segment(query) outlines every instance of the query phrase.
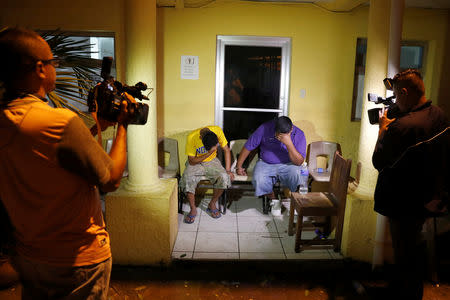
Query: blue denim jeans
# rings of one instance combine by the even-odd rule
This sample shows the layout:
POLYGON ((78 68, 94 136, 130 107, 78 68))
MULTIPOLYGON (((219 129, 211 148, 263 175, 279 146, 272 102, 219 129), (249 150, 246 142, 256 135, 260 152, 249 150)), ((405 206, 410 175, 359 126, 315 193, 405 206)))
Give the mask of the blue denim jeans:
POLYGON ((285 164, 270 164, 266 163, 260 159, 256 164, 254 170, 252 182, 255 188, 255 195, 260 196, 272 193, 273 189, 273 185, 278 181, 283 185, 289 188, 293 192, 297 190, 300 183, 300 166, 295 165, 291 163, 285 164))

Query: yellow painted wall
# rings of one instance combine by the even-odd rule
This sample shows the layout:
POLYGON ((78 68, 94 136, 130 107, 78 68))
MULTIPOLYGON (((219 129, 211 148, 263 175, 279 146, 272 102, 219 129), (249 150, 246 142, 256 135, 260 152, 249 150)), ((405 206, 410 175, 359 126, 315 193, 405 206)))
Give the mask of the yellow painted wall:
MULTIPOLYGON (((350 122, 352 100, 354 67, 357 37, 367 37, 367 27, 368 7, 362 7, 350 13, 332 13, 308 4, 278 4, 264 3, 219 1, 204 8, 198 9, 159 8, 158 12, 159 24, 159 45, 165 49, 161 52, 160 63, 163 68, 159 70, 158 85, 163 88, 158 95, 158 116, 159 122, 158 135, 171 135, 214 123, 215 103, 215 79, 216 35, 246 35, 291 37, 292 41, 292 50, 289 115, 295 124, 305 131, 307 141, 328 140, 341 142, 344 155, 351 158, 356 162, 359 142, 360 122, 350 122), (199 55, 199 80, 180 80, 180 59, 180 55, 199 55), (301 88, 306 89, 306 97, 302 99, 299 95, 301 88)), ((426 80, 427 94, 433 99, 437 99, 447 19, 447 11, 415 10, 405 12, 404 31, 403 39, 430 41, 426 80)), ((183 155, 180 162, 185 163, 183 155)))
MULTIPOLYGON (((308 4, 278 4, 220 0, 204 8, 192 9, 159 8, 157 19, 157 82, 149 84, 156 87, 158 110, 158 136, 167 135, 188 131, 209 124, 214 124, 216 35, 251 35, 292 37, 292 50, 289 115, 296 125, 305 131, 308 142, 319 140, 332 140, 340 142, 344 154, 356 161, 359 139, 359 123, 350 121, 356 38, 367 36, 367 25, 368 7, 362 7, 350 13, 332 13, 308 4), (200 80, 180 80, 180 55, 198 55, 200 60, 200 80), (302 88, 306 90, 306 97, 302 99, 298 96, 302 88)), ((99 0, 59 1, 3 0, 0 15, 0 26, 22 25, 34 29, 56 29, 83 31, 107 31, 116 33, 116 60, 119 80, 125 80, 125 54, 124 11, 125 5, 123 0, 99 0)), ((445 49, 445 38, 447 30, 447 11, 433 10, 407 9, 405 14, 403 39, 429 41, 426 75, 426 88, 428 97, 437 102, 442 73, 441 67, 445 49)), ((448 98, 440 98, 441 103, 448 98)))
MULTIPOLYGON (((341 142, 344 155, 353 159, 356 165, 359 140, 359 123, 350 121, 356 39, 367 35, 368 7, 362 7, 350 13, 334 14, 308 4, 277 4, 219 0, 206 7, 195 9, 158 8, 157 13, 157 76, 156 88, 158 108, 158 135, 175 135, 182 141, 187 131, 209 124, 214 124, 214 112, 216 35, 251 35, 292 37, 292 50, 289 115, 297 126, 305 131, 308 142, 321 139, 341 142), (180 55, 198 55, 200 60, 200 80, 180 80, 180 55), (298 94, 302 88, 306 89, 306 97, 302 100, 298 94)), ((22 25, 34 29, 86 30, 115 32, 118 76, 119 80, 125 79, 125 59, 124 0, 35 1, 31 0, 2 0, 0 14, 0 26, 22 25)), ((445 48, 445 37, 449 28, 447 11, 423 10, 406 10, 403 39, 429 40, 430 44, 427 61, 426 86, 428 97, 434 100, 439 98, 439 84, 448 82, 445 75, 450 72, 448 62, 445 71, 441 70, 443 57, 450 49, 445 48)), ((184 152, 183 141, 180 145, 180 153, 184 152)), ((447 96, 440 101, 449 101, 447 96)), ((185 159, 181 158, 182 166, 185 159)))
POLYGON ((125 43, 124 28, 124 0, 98 0, 94 1, 88 0, 67 1, 49 0, 42 1, 24 0, 2 0, 0 6, 0 27, 7 26, 23 26, 35 30, 39 29, 44 30, 50 30, 59 29, 67 31, 89 31, 114 32, 116 41, 115 47, 116 57, 116 66, 119 79, 124 78, 125 61, 124 56, 124 47, 125 43))

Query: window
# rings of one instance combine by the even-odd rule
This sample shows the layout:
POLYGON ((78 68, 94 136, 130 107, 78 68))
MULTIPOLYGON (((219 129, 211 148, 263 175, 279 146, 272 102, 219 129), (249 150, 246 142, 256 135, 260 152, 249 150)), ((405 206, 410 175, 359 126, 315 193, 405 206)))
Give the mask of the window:
MULTIPOLYGON (((357 40, 355 64, 352 110, 351 118, 352 116, 352 121, 361 121, 362 108, 363 102, 367 98, 363 95, 365 71, 365 66, 367 47, 367 38, 358 38, 357 40)), ((422 74, 425 77, 424 61, 426 56, 427 46, 426 42, 414 41, 402 41, 401 45, 400 64, 400 72, 409 68, 418 69, 422 74)))
POLYGON ((256 128, 264 122, 287 113, 289 83, 290 39, 286 38, 231 36, 217 36, 216 86, 216 124, 222 128, 228 140, 247 139, 256 128))

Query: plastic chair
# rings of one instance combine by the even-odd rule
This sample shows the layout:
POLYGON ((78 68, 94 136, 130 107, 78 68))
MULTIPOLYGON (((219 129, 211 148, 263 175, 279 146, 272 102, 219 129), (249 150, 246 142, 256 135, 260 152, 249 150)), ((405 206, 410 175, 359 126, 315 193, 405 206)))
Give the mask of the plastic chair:
POLYGON ((158 154, 163 156, 159 159, 160 163, 159 176, 161 178, 175 178, 180 179, 180 169, 178 149, 178 143, 176 139, 175 139, 165 137, 158 139, 158 154), (170 154, 167 166, 165 163, 165 153, 170 154))
POLYGON ((298 215, 298 220, 296 226, 295 252, 299 252, 302 246, 311 245, 334 245, 334 251, 338 252, 341 246, 342 232, 345 211, 346 199, 351 167, 352 159, 345 159, 336 151, 334 155, 333 163, 333 167, 331 171, 330 184, 327 192, 316 192, 304 194, 300 194, 296 192, 291 193, 290 215, 289 220, 288 235, 294 235, 294 209, 298 215), (334 238, 319 238, 311 240, 302 240, 301 237, 303 225, 303 216, 327 216, 327 221, 324 230, 325 235, 330 233, 331 222, 331 217, 337 217, 336 224, 335 234, 334 238))
POLYGON ((329 182, 332 168, 333 164, 333 156, 336 151, 340 154, 342 154, 341 147, 339 143, 324 141, 316 141, 309 144, 307 148, 307 153, 306 160, 308 164, 308 169, 311 177, 310 186, 311 186, 312 181, 325 182, 329 182), (321 158, 326 160, 323 165, 318 165, 318 159, 322 159, 321 158))

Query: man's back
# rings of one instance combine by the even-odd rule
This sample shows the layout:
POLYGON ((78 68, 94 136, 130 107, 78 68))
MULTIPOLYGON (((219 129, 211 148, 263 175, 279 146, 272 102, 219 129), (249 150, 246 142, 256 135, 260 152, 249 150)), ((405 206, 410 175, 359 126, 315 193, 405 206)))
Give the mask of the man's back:
POLYGON ((448 120, 443 112, 440 108, 433 105, 429 101, 420 107, 396 119, 391 125, 382 140, 378 141, 373 154, 373 163, 376 169, 380 171, 385 167, 392 165, 407 148, 417 143, 428 139, 445 129, 448 125, 448 120))
POLYGON ((61 162, 68 158, 61 157, 60 144, 64 142, 64 135, 69 123, 73 122, 77 115, 65 109, 53 109, 37 97, 26 97, 9 103, 8 108, 0 112, 0 135, 6 138, 0 142, 0 197, 3 201, 16 231, 17 251, 24 256, 54 265, 86 265, 100 262, 110 257, 109 238, 105 230, 97 189, 94 185, 88 183, 85 178, 61 167, 61 162))

